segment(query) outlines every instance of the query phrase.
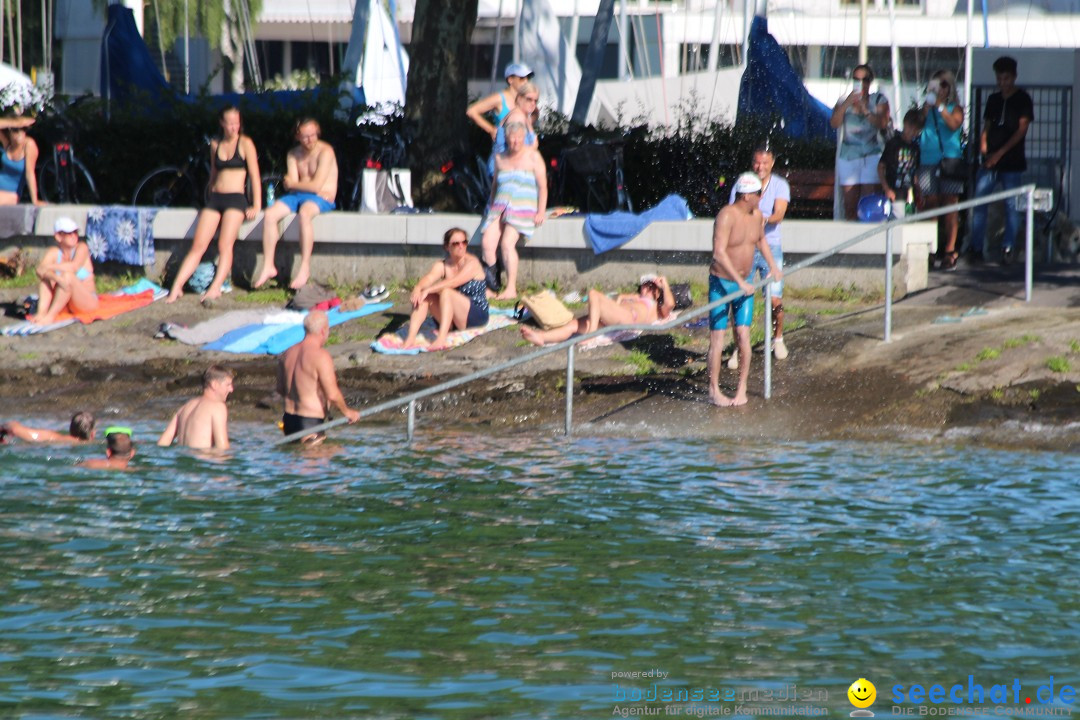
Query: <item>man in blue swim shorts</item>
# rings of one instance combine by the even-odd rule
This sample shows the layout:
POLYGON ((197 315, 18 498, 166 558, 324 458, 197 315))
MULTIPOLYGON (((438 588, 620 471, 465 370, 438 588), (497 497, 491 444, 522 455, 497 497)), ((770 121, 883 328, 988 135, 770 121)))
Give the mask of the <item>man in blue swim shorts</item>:
POLYGON ((713 309, 710 314, 710 343, 708 359, 710 401, 715 405, 723 407, 744 405, 747 401, 747 386, 751 353, 749 331, 753 316, 753 288, 750 281, 755 249, 759 251, 769 267, 769 275, 775 281, 781 280, 782 274, 776 264, 765 237, 763 216, 758 207, 761 198, 762 182, 754 172, 740 174, 735 184, 735 201, 721 210, 714 223, 713 250, 709 280, 709 302, 712 303, 730 294, 740 292, 743 294, 713 309), (740 358, 738 387, 734 397, 725 396, 719 389, 719 376, 728 320, 729 306, 735 310, 735 331, 740 358))
POLYGON ((338 179, 338 168, 333 147, 319 139, 320 127, 317 121, 311 118, 304 118, 297 123, 295 135, 298 143, 287 155, 287 169, 281 185, 288 191, 265 211, 263 226, 263 268, 253 286, 259 287, 278 274, 273 254, 280 235, 280 223, 289 213, 296 213, 299 224, 301 258, 299 268, 289 287, 299 290, 310 278, 310 262, 314 241, 312 220, 316 215, 334 210, 338 179))

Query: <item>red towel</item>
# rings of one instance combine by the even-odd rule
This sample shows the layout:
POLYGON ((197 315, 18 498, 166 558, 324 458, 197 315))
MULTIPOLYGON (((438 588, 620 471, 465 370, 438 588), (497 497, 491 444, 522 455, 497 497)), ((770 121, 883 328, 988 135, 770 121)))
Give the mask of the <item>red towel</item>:
POLYGON ((154 290, 147 290, 137 294, 127 294, 117 295, 107 294, 99 295, 99 307, 93 311, 73 313, 67 310, 61 311, 57 316, 54 323, 73 318, 86 325, 97 320, 107 319, 153 303, 154 297, 154 290))

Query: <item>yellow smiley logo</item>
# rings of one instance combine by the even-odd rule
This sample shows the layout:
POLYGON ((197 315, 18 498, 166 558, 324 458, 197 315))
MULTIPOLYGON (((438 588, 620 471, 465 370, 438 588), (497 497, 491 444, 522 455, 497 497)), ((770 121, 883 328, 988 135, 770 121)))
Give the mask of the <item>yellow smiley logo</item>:
POLYGON ((864 678, 860 678, 852 684, 848 689, 848 698, 852 705, 858 708, 866 708, 873 704, 876 699, 876 688, 872 683, 864 678))

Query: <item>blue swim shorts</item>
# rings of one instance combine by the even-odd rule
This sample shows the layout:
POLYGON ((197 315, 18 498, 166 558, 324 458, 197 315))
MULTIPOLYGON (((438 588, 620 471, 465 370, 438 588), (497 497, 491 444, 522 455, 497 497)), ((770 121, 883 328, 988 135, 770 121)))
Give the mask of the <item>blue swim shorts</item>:
POLYGON ((296 213, 301 205, 309 201, 316 203, 321 213, 329 212, 335 209, 336 205, 313 193, 305 192, 290 192, 278 198, 277 201, 285 204, 291 212, 296 213))
MULTIPOLYGON (((715 308, 710 311, 710 330, 726 330, 728 326, 728 315, 729 307, 735 308, 735 326, 751 326, 753 318, 754 296, 750 294, 741 296, 715 308)), ((710 304, 729 294, 736 292, 742 292, 737 282, 721 278, 710 274, 709 279, 709 300, 710 304)))
MULTIPOLYGON (((769 275, 770 270, 768 265, 760 251, 755 250, 754 258, 750 276, 752 278, 764 279, 769 275)), ((783 270, 783 255, 781 246, 770 243, 769 247, 774 259, 776 265, 778 269, 783 270)), ((770 283, 770 290, 772 297, 778 298, 782 298, 783 286, 783 280, 770 283)))

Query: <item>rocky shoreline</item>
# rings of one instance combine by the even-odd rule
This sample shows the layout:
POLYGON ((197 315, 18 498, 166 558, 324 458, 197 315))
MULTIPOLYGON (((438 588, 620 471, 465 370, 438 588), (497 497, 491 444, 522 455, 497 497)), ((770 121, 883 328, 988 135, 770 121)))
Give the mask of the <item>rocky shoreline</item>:
MULTIPOLYGON (((948 442, 974 442, 1020 448, 1074 451, 1080 448, 1080 310, 1001 302, 982 314, 965 317, 941 304, 898 303, 894 317, 893 342, 883 344, 881 305, 788 299, 789 317, 801 319, 801 326, 785 335, 792 357, 774 365, 772 399, 764 401, 761 347, 755 349, 748 406, 735 409, 714 408, 707 403, 705 359, 709 333, 705 327, 648 335, 625 344, 576 353, 575 432, 582 435, 681 436, 754 440, 887 439, 900 437, 948 442)), ((111 321, 71 327, 40 336, 2 339, 0 393, 4 417, 66 418, 73 409, 85 408, 110 416, 164 421, 181 400, 197 391, 202 369, 216 361, 237 369, 236 391, 229 403, 234 421, 275 422, 281 407, 273 393, 275 359, 203 351, 152 336, 162 321, 194 324, 211 315, 189 295, 175 305, 156 304, 111 321)), ((529 352, 514 328, 496 331, 457 349, 435 355, 385 356, 370 352, 369 341, 405 321, 406 292, 396 292, 394 309, 337 327, 329 348, 337 365, 343 390, 354 407, 369 406, 529 352)), ((562 432, 566 355, 557 353, 419 403, 418 428, 465 425, 486 432, 562 432)), ((249 297, 237 291, 212 312, 252 307, 249 297)), ((403 423, 402 410, 379 415, 370 422, 403 423)), ((725 368, 721 383, 730 393, 736 373, 725 368)), ((13 300, 17 291, 0 290, 0 300, 13 300)))

